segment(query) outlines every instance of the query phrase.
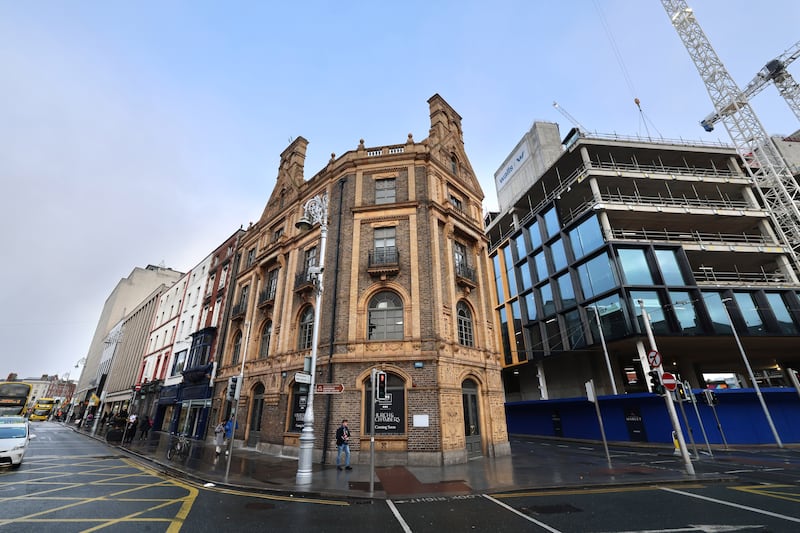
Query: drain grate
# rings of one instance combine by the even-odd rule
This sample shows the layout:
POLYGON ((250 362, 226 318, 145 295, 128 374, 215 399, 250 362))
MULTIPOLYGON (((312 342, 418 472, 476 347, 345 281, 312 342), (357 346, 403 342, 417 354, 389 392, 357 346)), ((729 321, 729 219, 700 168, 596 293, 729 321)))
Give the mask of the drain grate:
POLYGON ((533 515, 552 514, 567 514, 571 513, 582 512, 582 510, 570 504, 563 503, 565 504, 558 504, 537 506, 523 507, 520 508, 521 511, 531 516, 533 515))

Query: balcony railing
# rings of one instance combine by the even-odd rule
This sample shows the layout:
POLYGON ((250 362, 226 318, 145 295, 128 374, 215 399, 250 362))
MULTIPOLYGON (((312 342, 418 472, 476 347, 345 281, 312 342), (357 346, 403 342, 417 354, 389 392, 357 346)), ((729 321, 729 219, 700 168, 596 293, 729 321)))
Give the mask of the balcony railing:
POLYGON ((477 287, 477 278, 475 269, 465 264, 456 264, 455 268, 456 280, 459 285, 473 288, 477 287))
POLYGON ((757 246, 778 246, 780 245, 760 234, 753 234, 741 233, 737 234, 711 233, 692 231, 687 232, 660 230, 644 229, 637 230, 616 228, 612 230, 612 238, 618 240, 658 241, 683 243, 690 242, 701 244, 724 244, 728 245, 737 244, 743 244, 757 246))
POLYGON ((295 276, 295 280, 294 289, 299 292, 308 289, 313 288, 314 284, 314 279, 310 271, 307 269, 299 273, 295 276))
POLYGON ((724 272, 716 271, 710 268, 700 267, 700 270, 693 272, 694 277, 698 285, 773 285, 777 283, 789 283, 790 279, 782 273, 777 271, 773 272, 768 272, 764 271, 758 272, 724 272))
POLYGON ((384 277, 390 274, 397 274, 399 271, 399 250, 395 247, 380 247, 370 251, 368 257, 368 271, 370 274, 377 275, 384 277))
POLYGON ((231 318, 236 319, 244 316, 246 312, 247 302, 245 301, 240 301, 233 306, 231 310, 231 318))
POLYGON ((259 292, 258 299, 258 305, 261 306, 268 305, 274 302, 277 288, 273 286, 274 287, 268 287, 259 292))

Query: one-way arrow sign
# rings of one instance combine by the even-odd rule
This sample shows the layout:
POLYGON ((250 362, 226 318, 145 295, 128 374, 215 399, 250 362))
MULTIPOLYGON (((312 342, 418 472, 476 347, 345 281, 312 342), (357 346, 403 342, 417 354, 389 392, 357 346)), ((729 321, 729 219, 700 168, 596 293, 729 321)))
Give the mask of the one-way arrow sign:
POLYGON ((343 392, 344 388, 343 384, 334 384, 325 383, 321 384, 315 384, 315 394, 339 394, 343 392))

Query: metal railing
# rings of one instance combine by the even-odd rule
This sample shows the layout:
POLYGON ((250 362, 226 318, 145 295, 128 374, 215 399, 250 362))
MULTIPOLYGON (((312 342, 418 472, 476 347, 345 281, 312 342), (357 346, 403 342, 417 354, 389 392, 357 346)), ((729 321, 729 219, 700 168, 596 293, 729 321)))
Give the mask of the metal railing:
POLYGON ((473 282, 477 282, 477 277, 475 269, 465 264, 456 264, 455 269, 456 276, 466 279, 473 282))
POLYGON ((637 240, 675 242, 683 243, 690 242, 705 244, 745 244, 757 246, 780 246, 761 234, 738 233, 734 234, 701 232, 697 231, 675 231, 647 229, 643 228, 638 230, 617 228, 611 230, 611 238, 618 240, 637 240))
POLYGON ((368 267, 391 265, 395 265, 399 264, 399 253, 397 247, 383 247, 379 248, 375 248, 369 252, 368 263, 368 267))
POLYGON ((746 285, 751 284, 765 284, 786 283, 790 282, 789 278, 780 272, 767 272, 763 271, 757 272, 720 272, 710 269, 701 267, 701 269, 692 273, 698 285, 715 284, 746 285))

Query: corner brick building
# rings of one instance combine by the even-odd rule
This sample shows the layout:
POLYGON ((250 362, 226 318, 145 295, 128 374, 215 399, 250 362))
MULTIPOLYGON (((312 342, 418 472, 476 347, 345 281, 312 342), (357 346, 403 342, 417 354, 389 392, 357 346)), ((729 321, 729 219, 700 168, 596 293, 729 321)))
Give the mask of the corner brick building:
POLYGON ((296 381, 311 353, 315 297, 314 268, 320 264, 320 224, 303 233, 295 227, 309 198, 327 198, 327 233, 316 374, 316 384, 343 385, 342 393, 314 394, 314 461, 333 462, 336 449, 333 434, 343 417, 351 421, 353 463, 369 462, 370 377, 373 369, 387 371, 389 400, 376 404, 376 464, 447 464, 465 462, 471 457, 509 454, 497 338, 493 322, 496 295, 482 224, 482 191, 465 153, 460 117, 438 94, 429 99, 430 129, 427 139, 416 143, 411 134, 403 144, 367 148, 362 140, 356 149, 335 158, 309 180, 303 179, 307 140, 298 137, 282 152, 276 185, 259 220, 240 239, 232 305, 224 335, 224 353, 217 369, 213 421, 229 416, 232 405, 226 398, 229 377, 239 374, 244 361, 244 380, 238 405, 238 439, 265 452, 297 455, 309 385, 296 381))

